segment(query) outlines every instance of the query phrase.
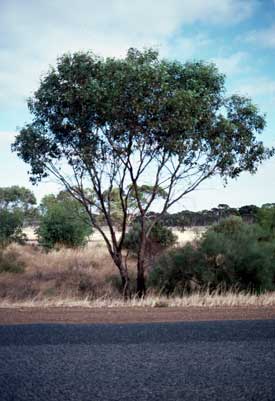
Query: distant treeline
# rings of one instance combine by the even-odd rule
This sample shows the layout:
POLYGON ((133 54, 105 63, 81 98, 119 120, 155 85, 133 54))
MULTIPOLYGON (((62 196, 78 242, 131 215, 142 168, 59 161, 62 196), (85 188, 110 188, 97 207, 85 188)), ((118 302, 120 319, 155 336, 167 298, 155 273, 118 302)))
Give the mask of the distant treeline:
MULTIPOLYGON (((162 217, 162 221, 166 226, 173 227, 178 227, 182 228, 194 226, 208 226, 218 222, 222 219, 231 216, 238 216, 242 218, 245 222, 250 223, 255 223, 257 218, 257 214, 261 208, 257 206, 253 205, 246 205, 239 208, 232 208, 226 204, 219 204, 218 206, 209 210, 204 210, 196 212, 187 210, 183 210, 179 212, 175 213, 167 213, 162 217)), ((261 206, 265 208, 270 208, 275 207, 275 203, 268 203, 261 206)))
MULTIPOLYGON (((275 203, 267 203, 259 207, 255 205, 246 205, 239 208, 233 208, 226 204, 221 204, 209 210, 196 211, 185 210, 175 213, 165 213, 161 219, 162 222, 165 226, 183 228, 197 226, 209 226, 219 222, 220 220, 230 216, 238 216, 242 218, 244 222, 251 223, 255 223, 257 220, 257 214, 261 208, 271 208, 275 207, 275 203)), ((25 219, 24 226, 33 225, 35 226, 39 224, 40 216, 39 208, 35 209, 25 219)), ((149 218, 157 214, 157 213, 151 211, 148 215, 149 218)), ((100 217, 97 218, 100 222, 100 217)), ((136 220, 138 220, 137 216, 136 220)))

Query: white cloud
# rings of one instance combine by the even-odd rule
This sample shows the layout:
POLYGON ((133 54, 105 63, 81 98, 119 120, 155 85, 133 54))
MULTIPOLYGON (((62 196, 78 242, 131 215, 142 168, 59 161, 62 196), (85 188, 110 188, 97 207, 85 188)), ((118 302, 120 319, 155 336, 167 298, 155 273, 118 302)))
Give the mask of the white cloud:
POLYGON ((275 48, 275 24, 272 25, 272 26, 266 29, 260 30, 255 30, 248 33, 246 37, 246 41, 250 43, 257 44, 260 46, 268 48, 275 48))
POLYGON ((268 126, 270 130, 269 134, 274 138, 274 128, 272 129, 270 128, 274 126, 275 121, 274 118, 275 96, 275 80, 267 77, 263 77, 255 76, 245 80, 240 80, 237 82, 235 82, 231 92, 240 94, 248 97, 252 99, 253 103, 257 104, 262 112, 267 113, 268 122, 268 126))
POLYGON ((267 99, 269 97, 275 99, 275 81, 271 79, 265 78, 261 78, 257 77, 253 81, 251 80, 247 82, 241 83, 238 85, 238 89, 239 93, 240 93, 254 97, 257 96, 263 96, 267 99))
POLYGON ((137 2, 125 0, 104 0, 100 1, 90 0, 69 1, 61 0, 35 1, 23 2, 19 0, 2 1, 0 5, 0 55, 1 59, 0 72, 0 105, 5 105, 8 97, 12 103, 21 102, 37 87, 41 73, 47 69, 50 63, 54 64, 57 56, 67 51, 85 50, 90 49, 102 55, 123 56, 129 47, 159 47, 164 54, 175 54, 175 50, 189 56, 194 54, 194 46, 203 41, 197 36, 184 38, 175 43, 175 49, 171 50, 173 45, 171 39, 178 34, 187 25, 198 22, 204 22, 208 24, 233 24, 249 17, 253 12, 257 4, 256 0, 247 1, 243 0, 191 0, 160 0, 156 2, 151 0, 141 0, 137 2))
POLYGON ((217 65, 221 72, 227 74, 225 75, 230 75, 237 74, 241 72, 247 71, 248 67, 244 67, 246 61, 248 56, 245 52, 237 52, 227 57, 217 57, 210 60, 217 65))

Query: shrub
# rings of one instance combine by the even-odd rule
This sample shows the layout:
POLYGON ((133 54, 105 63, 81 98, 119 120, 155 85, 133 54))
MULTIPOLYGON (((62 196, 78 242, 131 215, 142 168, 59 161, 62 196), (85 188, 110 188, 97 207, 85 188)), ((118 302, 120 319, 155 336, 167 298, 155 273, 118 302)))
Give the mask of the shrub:
MULTIPOLYGON (((149 240, 147 244, 146 252, 152 254, 158 253, 159 250, 166 248, 175 244, 177 237, 172 233, 171 229, 167 228, 161 222, 157 222, 153 227, 149 236, 149 240)), ((141 226, 139 222, 135 222, 132 226, 127 234, 126 233, 124 244, 124 248, 129 250, 136 255, 138 248, 139 242, 140 240, 141 226)))
POLYGON ((39 226, 37 230, 38 238, 39 243, 46 249, 51 249, 57 246, 62 246, 74 248, 85 245, 88 237, 92 231, 91 227, 88 223, 86 217, 85 212, 76 200, 70 199, 69 198, 59 199, 52 196, 51 200, 46 202, 46 207, 44 204, 43 214, 40 220, 39 226))
POLYGON ((208 272, 204 269, 205 265, 205 261, 203 256, 199 250, 194 248, 191 244, 186 244, 184 247, 173 249, 163 254, 157 261, 149 273, 148 278, 148 286, 156 289, 167 295, 174 293, 181 293, 184 291, 190 292, 193 288, 201 287, 207 279, 205 276, 208 272))
POLYGON ((273 204, 269 206, 264 206, 258 210, 257 217, 257 221, 260 226, 265 230, 267 237, 267 239, 274 240, 275 236, 275 208, 273 204))
POLYGON ((240 218, 231 217, 210 228, 197 244, 188 244, 183 247, 169 252, 161 257, 157 262, 150 273, 149 280, 151 286, 168 294, 186 289, 191 290, 196 286, 202 287, 207 286, 211 289, 236 287, 241 290, 261 291, 274 289, 275 267, 275 250, 272 242, 262 240, 264 233, 260 226, 244 223, 240 218))
POLYGON ((4 247, 8 245, 11 241, 24 242, 24 236, 22 232, 23 223, 24 219, 23 214, 19 211, 11 211, 4 209, 0 209, 0 247, 4 247))

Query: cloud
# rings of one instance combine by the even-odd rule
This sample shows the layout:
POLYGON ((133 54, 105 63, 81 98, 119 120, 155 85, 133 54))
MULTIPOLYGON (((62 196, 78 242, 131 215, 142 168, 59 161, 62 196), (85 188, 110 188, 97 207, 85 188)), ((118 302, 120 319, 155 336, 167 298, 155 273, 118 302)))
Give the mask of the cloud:
POLYGON ((232 75, 237 74, 241 72, 248 71, 246 70, 250 67, 244 67, 245 63, 246 62, 248 57, 247 53, 243 52, 237 52, 227 57, 220 57, 212 58, 211 61, 217 65, 221 72, 226 74, 227 75, 232 75))
MULTIPOLYGON (((267 113, 267 115, 269 122, 269 127, 274 126, 275 121, 273 112, 275 105, 275 80, 267 77, 263 77, 255 76, 250 78, 246 80, 241 80, 235 84, 231 91, 253 99, 253 102, 260 106, 260 110, 267 113)), ((274 137, 274 132, 272 132, 272 136, 274 137)))
POLYGON ((265 78, 259 78, 259 77, 252 80, 254 81, 250 80, 249 82, 239 84, 238 87, 238 91, 243 94, 255 97, 253 96, 264 96, 265 98, 270 97, 274 98, 275 100, 275 81, 271 79, 265 78))
POLYGON ((275 24, 273 24, 273 25, 265 29, 259 30, 255 30, 250 32, 246 35, 245 40, 249 43, 256 44, 262 47, 271 48, 275 48, 275 24))
POLYGON ((123 0, 105 0, 99 1, 91 0, 67 1, 63 0, 55 1, 30 0, 26 3, 19 0, 1 0, 0 5, 0 106, 6 106, 7 98, 11 99, 8 103, 17 104, 22 103, 38 85, 40 75, 47 70, 49 64, 54 64, 57 57, 65 52, 91 49, 96 53, 106 56, 123 56, 129 47, 157 47, 165 54, 175 54, 175 50, 190 55, 194 55, 194 44, 199 43, 198 34, 193 37, 184 37, 173 44, 171 38, 176 37, 189 25, 195 23, 220 24, 234 24, 250 17, 255 9, 256 5, 256 0, 247 1, 243 0, 191 0, 160 0, 156 2, 151 0, 142 0, 138 2, 123 0))

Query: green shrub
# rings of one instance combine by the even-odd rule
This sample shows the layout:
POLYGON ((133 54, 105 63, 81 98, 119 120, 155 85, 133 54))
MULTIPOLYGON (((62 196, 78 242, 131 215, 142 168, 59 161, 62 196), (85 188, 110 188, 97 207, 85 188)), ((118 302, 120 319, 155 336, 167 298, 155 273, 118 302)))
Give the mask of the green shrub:
POLYGON ((257 221, 260 226, 264 229, 266 233, 267 239, 274 240, 275 236, 275 209, 274 205, 270 205, 272 206, 264 206, 258 210, 257 217, 257 221))
MULTIPOLYGON (((157 222, 153 227, 147 241, 147 246, 146 253, 158 253, 159 250, 166 248, 173 245, 176 241, 177 237, 172 233, 171 229, 167 228, 161 222, 157 222)), ((139 222, 135 222, 132 226, 127 234, 126 233, 124 244, 124 248, 129 250, 135 254, 137 253, 140 241, 141 226, 139 222)))
POLYGON ((73 247, 77 247, 85 245, 88 237, 92 232, 91 226, 87 223, 87 217, 84 210, 75 200, 67 198, 63 199, 58 199, 53 196, 50 202, 47 201, 46 206, 44 206, 43 214, 40 220, 39 226, 37 230, 38 238, 39 243, 46 249, 51 249, 57 246, 73 247))
POLYGON ((149 274, 149 285, 168 294, 185 290, 191 290, 195 287, 207 287, 211 289, 236 287, 241 290, 261 291, 274 289, 275 269, 275 248, 272 242, 261 240, 265 237, 263 230, 257 225, 243 223, 241 219, 233 217, 225 220, 209 229, 200 241, 195 245, 188 244, 181 248, 168 252, 159 259, 149 274))
POLYGON ((22 242, 24 241, 24 234, 22 233, 23 221, 24 221, 23 214, 19 211, 9 211, 5 209, 0 209, 0 247, 4 247, 13 241, 22 242))
POLYGON ((153 267, 149 272, 148 279, 148 286, 158 290, 167 295, 174 293, 181 293, 184 291, 190 291, 194 288, 201 287, 207 279, 204 274, 209 274, 205 268, 205 261, 203 256, 199 250, 194 248, 190 243, 185 246, 180 248, 173 249, 163 254, 157 261, 153 267))

